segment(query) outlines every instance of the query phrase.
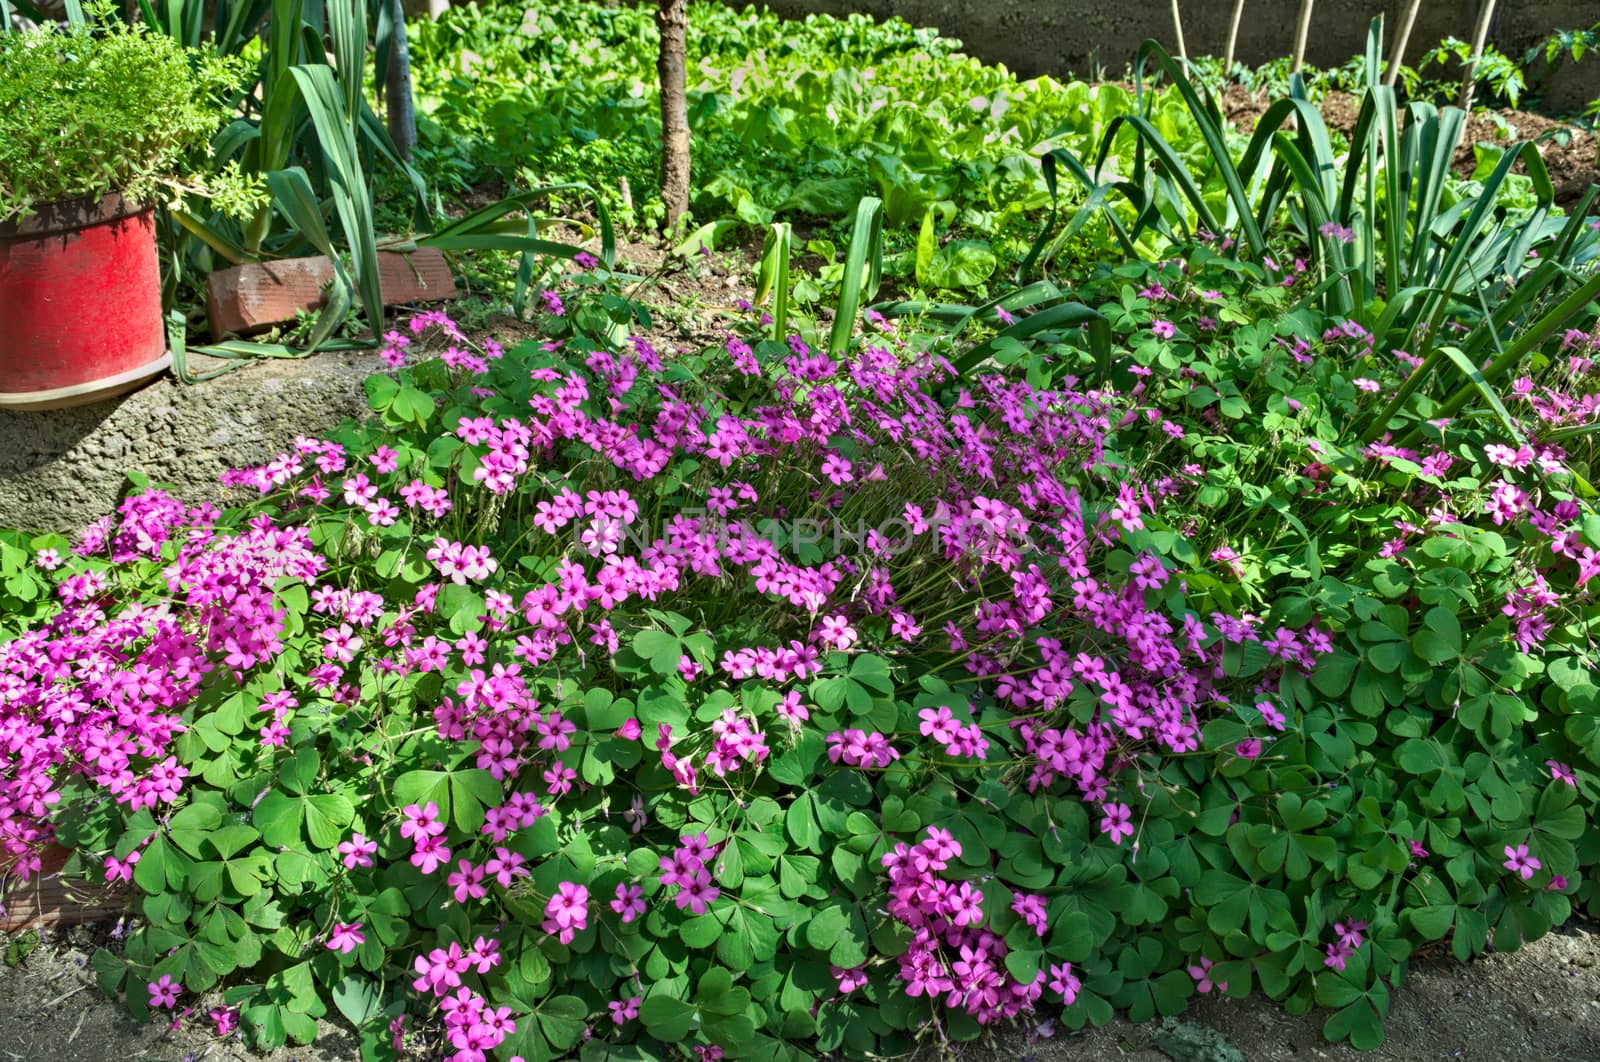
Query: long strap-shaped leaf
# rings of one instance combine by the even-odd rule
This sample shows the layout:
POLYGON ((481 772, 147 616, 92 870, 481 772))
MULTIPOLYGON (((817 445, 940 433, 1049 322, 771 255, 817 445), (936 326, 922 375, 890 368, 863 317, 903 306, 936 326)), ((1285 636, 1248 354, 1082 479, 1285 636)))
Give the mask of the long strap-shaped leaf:
MULTIPOLYGON (((600 261, 610 270, 616 267, 616 248, 614 227, 605 204, 590 185, 582 183, 565 183, 535 188, 507 197, 480 208, 437 229, 433 233, 417 237, 417 246, 434 246, 443 249, 498 249, 519 250, 530 249, 526 237, 513 237, 523 242, 517 246, 500 244, 493 248, 462 242, 450 243, 484 235, 492 224, 514 212, 525 210, 532 205, 562 192, 583 192, 593 203, 600 232, 601 244, 600 261)), ((569 257, 582 249, 540 241, 563 250, 535 249, 535 253, 559 253, 569 257)))
POLYGON ((828 353, 836 358, 848 345, 863 298, 870 299, 876 295, 881 275, 882 260, 881 233, 881 199, 866 196, 858 205, 841 279, 839 300, 829 339, 828 353))
POLYGON ((1439 349, 1467 378, 1473 390, 1477 392, 1491 408, 1512 441, 1519 445, 1523 442, 1523 436, 1515 421, 1494 389, 1485 378, 1483 374, 1457 347, 1444 346, 1439 349))
POLYGON ((230 263, 237 265, 254 260, 255 256, 224 233, 219 231, 213 226, 182 210, 172 209, 169 214, 183 229, 193 235, 230 263))
POLYGON ((1446 107, 1437 111, 1427 104, 1412 104, 1409 109, 1410 115, 1402 140, 1406 171, 1415 184, 1415 212, 1412 217, 1412 240, 1405 279, 1407 283, 1427 282, 1423 275, 1424 261, 1432 248, 1428 236, 1439 210, 1440 201, 1450 174, 1450 165, 1465 126, 1466 114, 1458 108, 1446 107))
POLYGON ((1239 216, 1239 220, 1249 252, 1253 257, 1265 253, 1266 243, 1260 228, 1256 225, 1243 180, 1233 164, 1219 114, 1209 97, 1204 101, 1180 64, 1155 40, 1146 40, 1140 47, 1135 60, 1136 67, 1141 69, 1146 58, 1153 58, 1170 80, 1172 87, 1184 100, 1227 190, 1228 196, 1239 216))
POLYGON ((331 69, 326 66, 296 66, 289 71, 299 87, 316 130, 327 168, 335 205, 351 256, 352 267, 363 308, 374 333, 381 329, 384 320, 381 288, 377 262, 376 238, 371 211, 372 205, 357 151, 353 127, 343 113, 343 100, 331 69))
MULTIPOLYGON (((327 303, 323 308, 306 344, 307 349, 314 351, 327 341, 345 320, 352 304, 353 284, 324 224, 319 203, 308 177, 302 168, 271 172, 266 178, 276 204, 284 213, 296 230, 333 263, 335 274, 327 303)), ((374 335, 381 330, 378 324, 373 324, 374 335)))
MULTIPOLYGON (((1591 301, 1600 296, 1600 272, 1597 272, 1539 319, 1500 353, 1482 373, 1483 379, 1492 384, 1518 366, 1527 355, 1591 301)), ((1471 391, 1459 390, 1442 404, 1437 413, 1441 417, 1453 416, 1470 400, 1471 391)))
MULTIPOLYGON (((1018 283, 1025 281, 1036 265, 1044 266, 1053 257, 1055 250, 1078 232, 1089 219, 1100 212, 1105 203, 1108 187, 1100 184, 1089 188, 1089 195, 1074 213, 1073 217, 1058 236, 1053 237, 1059 202, 1057 168, 1061 165, 1082 168, 1075 158, 1060 149, 1053 149, 1045 154, 1041 161, 1041 171, 1050 199, 1049 212, 1037 236, 1017 268, 1015 278, 1018 283), (1044 253, 1048 243, 1051 252, 1044 253)), ((1087 173, 1082 180, 1088 183, 1087 173)))
MULTIPOLYGON (((1064 149, 1055 149, 1045 154, 1041 162, 1042 172, 1048 189, 1053 189, 1057 181, 1056 167, 1065 168, 1088 193, 1084 206, 1077 212, 1067 228, 1075 233, 1098 208, 1102 209, 1108 224, 1126 255, 1130 257, 1138 257, 1135 241, 1107 201, 1110 190, 1121 191, 1141 214, 1145 207, 1143 192, 1126 182, 1110 182, 1102 184, 1092 177, 1077 157, 1064 149)), ((1070 235, 1052 241, 1050 252, 1043 255, 1042 261, 1047 261, 1070 235)), ((1039 241, 1047 238, 1049 223, 1028 252, 1033 255, 1039 241)), ((1055 200, 1052 191, 1052 218, 1055 200)))
MULTIPOLYGON (((1501 352, 1484 372, 1485 377, 1491 381, 1497 380, 1517 366, 1527 354, 1562 326, 1588 303, 1600 296, 1600 272, 1597 272, 1543 316, 1501 352)), ((1447 415, 1460 407, 1460 403, 1446 403, 1440 415, 1447 415)))
POLYGON ((219 4, 213 46, 224 55, 237 55, 249 42, 254 41, 264 25, 268 13, 272 5, 270 0, 236 0, 225 6, 219 4))
POLYGON ((772 339, 782 339, 787 333, 790 295, 790 278, 792 243, 791 227, 789 223, 772 223, 764 242, 757 277, 753 301, 757 306, 762 304, 770 293, 774 300, 773 305, 771 335, 772 339))
POLYGON ((364 0, 324 0, 337 66, 337 78, 344 95, 344 115, 353 128, 359 117, 365 79, 367 38, 367 14, 364 0))
POLYGON ((1109 324, 1097 310, 1077 302, 1066 302, 1044 309, 1017 322, 963 355, 952 364, 960 372, 965 373, 980 365, 993 355, 999 344, 1006 340, 1023 340, 1046 332, 1066 330, 1087 325, 1091 350, 1103 375, 1108 365, 1110 357, 1110 337, 1109 324))
MULTIPOLYGON (((1118 128, 1123 124, 1131 126, 1138 135, 1141 152, 1136 156, 1135 171, 1132 175, 1134 182, 1141 182, 1146 172, 1142 149, 1147 148, 1161 164, 1165 175, 1193 208, 1201 226, 1214 233, 1222 233, 1225 227, 1212 211, 1202 194, 1201 183, 1151 122, 1142 115, 1119 115, 1109 124, 1096 161, 1093 184, 1098 187, 1101 169, 1112 148, 1118 128)), ((1252 215, 1248 224, 1258 239, 1259 235, 1252 215)), ((1231 171, 1232 163, 1225 160, 1222 165, 1231 171)), ((1251 242, 1250 247, 1263 247, 1261 242, 1251 242)))

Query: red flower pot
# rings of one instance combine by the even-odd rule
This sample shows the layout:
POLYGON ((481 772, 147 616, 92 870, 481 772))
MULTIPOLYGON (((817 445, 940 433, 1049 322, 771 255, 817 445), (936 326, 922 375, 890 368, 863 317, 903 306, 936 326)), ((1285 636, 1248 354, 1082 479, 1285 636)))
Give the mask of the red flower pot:
POLYGON ((163 321, 153 208, 136 206, 115 193, 98 200, 78 200, 44 205, 37 213, 20 221, 0 222, 0 409, 47 409, 88 403, 128 390, 170 366, 163 321))

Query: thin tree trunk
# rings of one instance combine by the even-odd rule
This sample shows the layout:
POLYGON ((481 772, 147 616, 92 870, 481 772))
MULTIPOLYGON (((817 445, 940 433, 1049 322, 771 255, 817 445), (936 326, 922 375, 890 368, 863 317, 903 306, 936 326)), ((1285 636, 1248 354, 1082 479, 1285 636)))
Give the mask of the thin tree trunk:
POLYGON ((1495 7, 1495 0, 1483 0, 1473 37, 1471 53, 1463 80, 1459 103, 1461 108, 1470 112, 1475 87, 1476 69, 1484 49, 1490 23, 1495 7))
POLYGON ((1304 54, 1306 49, 1313 6, 1313 0, 1301 0, 1301 5, 1297 22, 1293 59, 1292 72, 1299 72, 1303 66, 1304 54))
POLYGON ((686 60, 687 0, 659 0, 657 14, 659 37, 658 67, 663 144, 662 163, 662 195, 666 210, 666 227, 671 231, 688 210, 690 186, 690 139, 686 103, 686 60))
POLYGON ((1187 66, 1187 53, 1179 7, 1179 0, 1171 0, 1171 8, 1179 57, 1187 66))
POLYGON ((1393 88, 1397 81, 1409 40, 1422 0, 1410 0, 1407 6, 1394 41, 1391 59, 1383 81, 1386 86, 1393 88))
POLYGON ((401 0, 390 0, 392 17, 394 21, 392 53, 386 74, 386 118, 388 131, 401 158, 407 161, 411 159, 416 141, 414 104, 405 19, 401 0))
POLYGON ((1230 78, 1235 55, 1235 46, 1245 4, 1245 0, 1235 0, 1227 37, 1224 62, 1224 81, 1230 78))

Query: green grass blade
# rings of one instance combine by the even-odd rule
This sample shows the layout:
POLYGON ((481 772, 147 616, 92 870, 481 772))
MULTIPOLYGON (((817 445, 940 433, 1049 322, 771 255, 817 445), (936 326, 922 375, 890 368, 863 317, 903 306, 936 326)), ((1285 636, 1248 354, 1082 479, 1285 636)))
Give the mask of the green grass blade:
MULTIPOLYGON (((1222 233, 1226 227, 1215 216, 1203 197, 1201 184, 1176 152, 1149 120, 1140 115, 1121 115, 1110 123, 1102 145, 1102 153, 1096 168, 1096 176, 1120 124, 1127 123, 1137 132, 1142 147, 1147 147, 1163 168, 1165 176, 1187 201, 1195 213, 1201 226, 1215 233, 1222 233)), ((1135 180, 1142 180, 1145 170, 1141 151, 1133 176, 1135 180)), ((1249 245, 1257 248, 1262 247, 1252 214, 1248 223, 1257 240, 1249 245)), ((1225 168, 1232 171, 1232 163, 1227 161, 1225 168)))
POLYGON ((1597 196, 1600 196, 1600 184, 1591 184, 1576 203, 1570 207, 1568 221, 1552 247, 1550 257, 1559 262, 1567 262, 1579 240, 1585 233, 1591 231, 1592 220, 1589 216, 1590 210, 1597 196))
MULTIPOLYGON (((1600 297, 1600 272, 1597 272, 1534 323, 1499 354, 1482 375, 1488 381, 1492 383, 1516 369, 1527 355, 1596 297, 1600 297)), ((1450 416, 1463 407, 1470 398, 1469 394, 1459 392, 1441 406, 1439 416, 1450 416)))
POLYGON ((488 250, 535 254, 570 259, 583 251, 581 246, 522 235, 489 233, 440 236, 418 236, 414 243, 420 247, 431 247, 443 251, 488 250))
POLYGON ((321 208, 304 169, 296 167, 266 175, 277 208, 283 212, 297 232, 333 263, 335 274, 328 298, 306 343, 307 350, 318 350, 346 320, 351 306, 353 285, 322 218, 321 208))
POLYGON ((1414 126, 1417 132, 1411 177, 1416 190, 1416 208, 1412 220, 1413 238, 1406 277, 1407 283, 1430 282, 1422 277, 1425 260, 1430 249, 1428 233, 1432 230, 1444 189, 1450 177, 1450 165, 1465 126, 1466 114, 1458 108, 1448 107, 1436 112, 1429 105, 1413 104, 1410 112, 1421 117, 1421 123, 1409 122, 1405 136, 1411 136, 1414 126))
POLYGON ((323 219, 321 205, 317 199, 309 178, 301 167, 293 167, 267 174, 266 180, 275 205, 286 217, 297 232, 322 254, 336 260, 337 252, 323 219))

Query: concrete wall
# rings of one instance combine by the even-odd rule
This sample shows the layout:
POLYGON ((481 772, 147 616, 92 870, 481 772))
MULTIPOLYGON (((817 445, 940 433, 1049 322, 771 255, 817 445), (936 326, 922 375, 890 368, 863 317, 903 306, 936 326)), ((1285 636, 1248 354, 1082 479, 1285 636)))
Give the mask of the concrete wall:
MULTIPOLYGON (((763 0, 780 15, 865 13, 881 18, 898 16, 918 26, 932 26, 963 41, 969 54, 1004 65, 1020 76, 1090 74, 1101 64, 1109 76, 1118 77, 1143 40, 1152 36, 1176 52, 1170 4, 1157 0, 865 0, 763 0)), ((1363 51, 1371 17, 1384 13, 1386 28, 1395 26, 1405 5, 1401 0, 1320 0, 1315 4, 1306 59, 1317 66, 1337 66, 1363 51)), ((1600 19, 1598 0, 1501 0, 1491 22, 1491 39, 1503 53, 1519 59, 1529 46, 1555 29, 1587 27, 1600 19)), ((1253 65, 1292 53, 1299 0, 1247 0, 1237 46, 1237 58, 1253 65)), ((1424 0, 1410 39, 1408 63, 1447 35, 1470 40, 1479 8, 1479 0, 1424 0)), ((1190 55, 1223 55, 1232 0, 1180 0, 1186 44, 1190 55)), ((1587 56, 1581 65, 1569 64, 1552 81, 1547 102, 1556 107, 1574 108, 1600 95, 1600 56, 1587 56)))
MULTIPOLYGON (((379 365, 372 354, 323 354, 304 360, 262 362, 189 387, 165 377, 127 396, 75 409, 27 413, 0 411, 0 528, 72 531, 113 510, 129 469, 141 471, 157 481, 175 484, 177 496, 187 504, 227 501, 217 478, 230 467, 260 464, 290 447, 295 434, 319 434, 366 410, 361 380, 379 365)), ((190 360, 214 367, 217 363, 196 356, 190 360)))

